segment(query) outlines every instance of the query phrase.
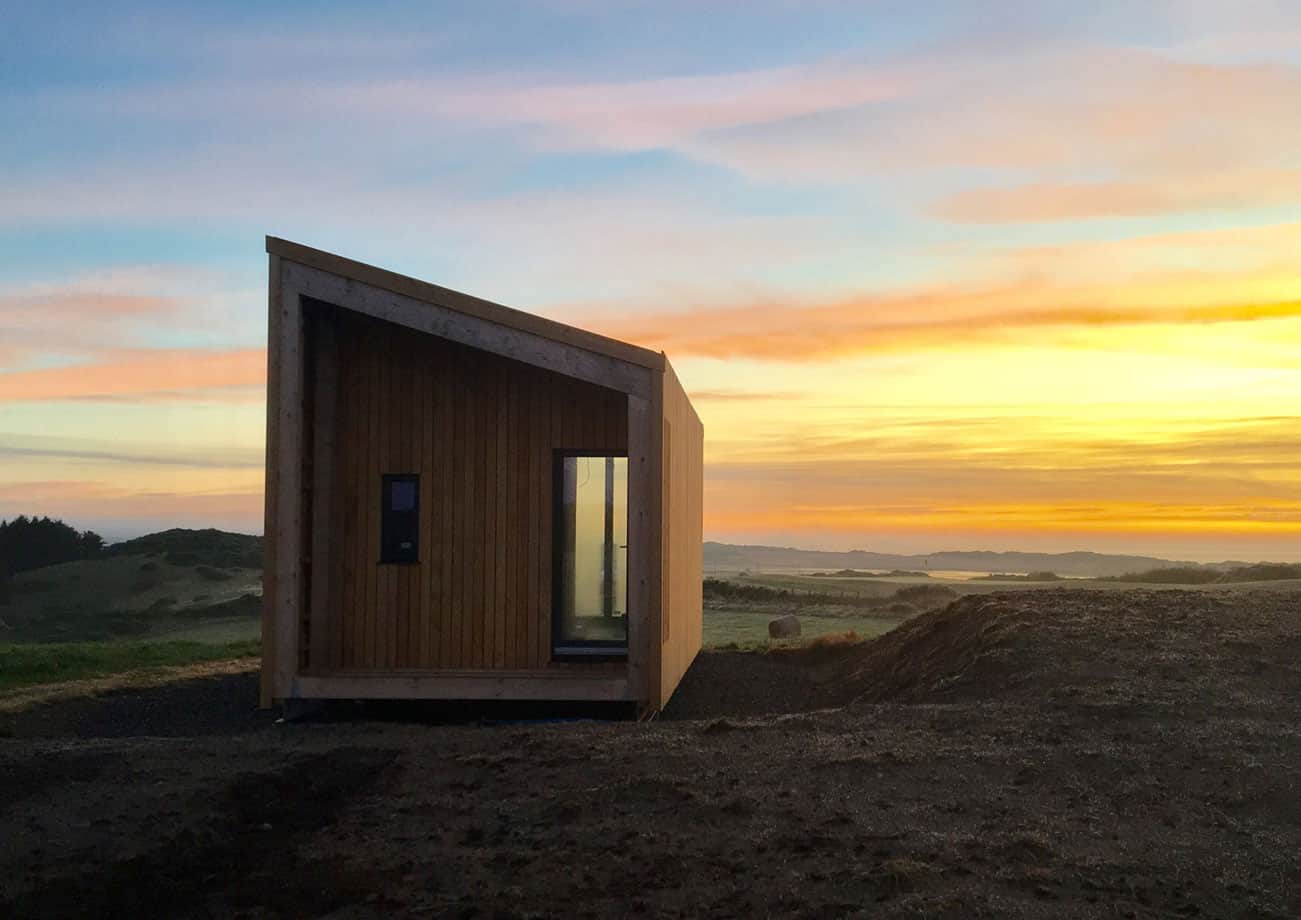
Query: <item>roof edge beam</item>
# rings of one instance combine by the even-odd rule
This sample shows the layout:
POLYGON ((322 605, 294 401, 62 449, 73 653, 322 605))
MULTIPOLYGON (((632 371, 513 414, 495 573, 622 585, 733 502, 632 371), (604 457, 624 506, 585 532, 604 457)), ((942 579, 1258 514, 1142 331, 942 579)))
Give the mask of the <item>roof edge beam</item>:
POLYGON ((331 271, 302 264, 282 257, 280 282, 285 290, 375 318, 642 398, 650 398, 653 370, 644 366, 492 321, 473 316, 461 311, 371 285, 331 271))
POLYGON ((441 306, 467 315, 655 370, 662 370, 664 358, 661 353, 460 292, 290 241, 269 236, 265 239, 267 251, 284 259, 409 297, 421 302, 441 306))

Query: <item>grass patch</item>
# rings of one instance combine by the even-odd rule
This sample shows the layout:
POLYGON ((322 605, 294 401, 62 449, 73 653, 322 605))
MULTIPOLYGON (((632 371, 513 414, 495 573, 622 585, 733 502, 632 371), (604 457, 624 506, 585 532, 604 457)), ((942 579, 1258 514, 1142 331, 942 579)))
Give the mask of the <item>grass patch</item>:
POLYGON ((764 604, 797 608, 830 606, 869 609, 879 609, 891 603, 906 603, 924 609, 945 605, 958 597, 958 593, 945 585, 920 584, 898 587, 890 582, 884 590, 861 591, 857 590, 829 591, 801 590, 791 588, 713 578, 705 578, 702 585, 702 593, 706 606, 711 602, 727 605, 744 606, 764 604))
POLYGON ((779 642, 797 644, 805 644, 822 636, 843 636, 851 631, 857 639, 873 638, 897 626, 900 620, 894 617, 800 615, 801 636, 791 640, 769 640, 767 623, 773 618, 770 612, 706 609, 703 616, 703 645, 708 648, 767 648, 779 642))
POLYGON ((1118 576, 1102 577, 1096 581, 1152 584, 1194 585, 1243 583, 1301 579, 1301 564, 1284 564, 1262 563, 1253 565, 1236 567, 1225 570, 1211 568, 1175 567, 1162 568, 1118 576))
POLYGON ((0 644, 0 692, 36 685, 101 677, 122 673, 149 670, 258 655, 260 646, 256 639, 216 644, 191 641, 54 643, 40 644, 0 644))

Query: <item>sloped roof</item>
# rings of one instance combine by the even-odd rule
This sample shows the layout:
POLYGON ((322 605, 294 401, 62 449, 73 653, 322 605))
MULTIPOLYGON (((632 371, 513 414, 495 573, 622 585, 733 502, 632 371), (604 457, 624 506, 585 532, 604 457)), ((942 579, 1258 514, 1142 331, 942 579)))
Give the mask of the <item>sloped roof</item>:
POLYGON ((666 364, 663 354, 647 349, 447 288, 277 237, 266 236, 266 251, 281 258, 496 324, 654 370, 662 370, 666 364))

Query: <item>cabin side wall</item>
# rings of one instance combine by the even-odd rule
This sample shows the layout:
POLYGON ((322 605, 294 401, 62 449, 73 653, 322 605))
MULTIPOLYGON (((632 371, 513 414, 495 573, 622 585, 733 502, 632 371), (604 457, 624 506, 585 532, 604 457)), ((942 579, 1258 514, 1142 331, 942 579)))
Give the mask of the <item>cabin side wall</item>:
POLYGON ((666 359, 662 395, 662 577, 659 632, 659 707, 665 705, 701 648, 702 624, 703 426, 671 366, 666 359))
POLYGON ((429 670, 592 670, 591 666, 551 662, 553 454, 558 448, 627 453, 628 402, 624 394, 472 348, 323 305, 314 306, 309 328, 316 349, 327 339, 337 355, 336 415, 332 429, 332 499, 328 511, 332 541, 328 586, 313 610, 306 665, 309 673, 429 670), (419 474, 419 562, 412 564, 380 564, 380 503, 384 474, 419 474), (325 315, 334 326, 333 335, 321 336, 325 315))

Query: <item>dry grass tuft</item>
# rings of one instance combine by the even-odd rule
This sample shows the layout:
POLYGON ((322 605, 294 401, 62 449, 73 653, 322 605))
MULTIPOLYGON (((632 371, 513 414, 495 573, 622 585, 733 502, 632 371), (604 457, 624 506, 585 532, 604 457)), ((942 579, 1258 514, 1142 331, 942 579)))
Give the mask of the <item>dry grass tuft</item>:
POLYGON ((812 657, 824 653, 838 651, 861 644, 864 640, 856 631, 850 630, 842 633, 827 634, 787 644, 771 646, 770 653, 785 656, 801 656, 812 657))

